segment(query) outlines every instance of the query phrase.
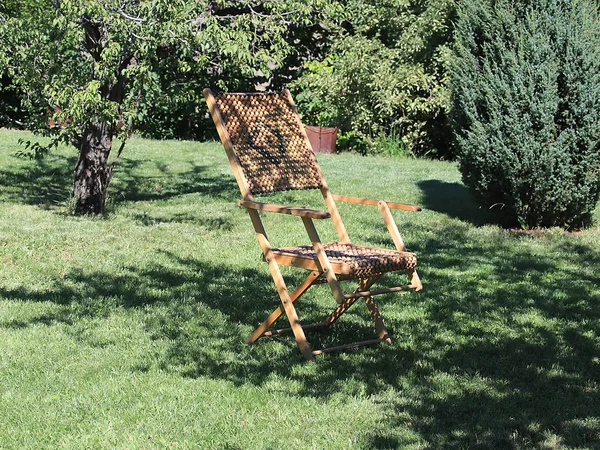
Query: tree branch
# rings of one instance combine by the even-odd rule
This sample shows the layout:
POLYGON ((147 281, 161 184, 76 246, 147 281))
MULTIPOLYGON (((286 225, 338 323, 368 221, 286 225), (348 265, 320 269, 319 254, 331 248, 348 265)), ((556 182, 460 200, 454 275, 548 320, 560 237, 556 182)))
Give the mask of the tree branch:
POLYGON ((121 9, 120 8, 116 10, 121 16, 129 20, 139 23, 141 23, 145 21, 145 19, 139 17, 135 17, 130 15, 121 9))
POLYGON ((95 61, 100 62, 101 60, 101 54, 103 49, 101 43, 101 35, 100 28, 101 24, 97 22, 93 22, 87 15, 83 15, 80 17, 80 21, 84 29, 86 34, 85 41, 85 46, 88 51, 95 61))
MULTIPOLYGON (((118 160, 121 155, 125 145, 127 136, 129 136, 132 130, 133 124, 133 119, 130 119, 127 128, 125 135, 125 139, 123 139, 115 157, 113 161, 110 165, 108 169, 108 174, 107 179, 109 183, 112 177, 113 171, 116 165, 118 160)), ((143 83, 139 86, 135 107, 135 112, 137 115, 141 101, 142 94, 143 88, 143 83)))

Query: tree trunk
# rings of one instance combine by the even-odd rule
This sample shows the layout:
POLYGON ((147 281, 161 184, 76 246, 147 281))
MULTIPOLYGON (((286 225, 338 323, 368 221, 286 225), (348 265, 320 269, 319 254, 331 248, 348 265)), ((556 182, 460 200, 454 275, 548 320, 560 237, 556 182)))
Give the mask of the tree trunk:
POLYGON ((110 169, 108 165, 108 158, 112 147, 113 127, 105 123, 90 125, 81 136, 80 151, 74 173, 73 199, 75 212, 79 214, 98 214, 104 211, 108 186, 110 179, 110 169))

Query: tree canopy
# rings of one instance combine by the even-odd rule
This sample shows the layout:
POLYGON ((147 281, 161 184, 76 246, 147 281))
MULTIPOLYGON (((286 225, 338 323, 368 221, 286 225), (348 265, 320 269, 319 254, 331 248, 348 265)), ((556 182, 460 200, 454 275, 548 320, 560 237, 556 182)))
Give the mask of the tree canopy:
MULTIPOLYGON (((24 103, 28 111, 27 128, 53 137, 53 142, 71 142, 79 151, 73 194, 77 211, 98 213, 103 209, 114 164, 108 161, 114 137, 125 140, 135 123, 143 120, 152 108, 152 103, 166 87, 159 69, 167 63, 175 74, 188 74, 186 80, 193 82, 194 74, 234 72, 240 76, 253 76, 259 71, 266 74, 291 52, 291 45, 285 38, 290 23, 310 24, 334 13, 337 4, 323 0, 297 1, 264 1, 259 3, 247 1, 132 0, 8 0, 0 10, 0 66, 24 94, 24 103), (57 126, 48 127, 49 120, 57 126)), ((39 146, 33 152, 44 151, 39 146)))

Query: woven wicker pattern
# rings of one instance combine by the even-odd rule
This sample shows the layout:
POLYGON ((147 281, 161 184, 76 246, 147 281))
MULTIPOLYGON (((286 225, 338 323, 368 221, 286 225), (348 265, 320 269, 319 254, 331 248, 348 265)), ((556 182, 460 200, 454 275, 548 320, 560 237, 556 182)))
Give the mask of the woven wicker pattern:
MULTIPOLYGON (((392 271, 414 269, 417 263, 417 259, 414 253, 397 251, 348 243, 332 242, 323 244, 326 254, 332 264, 346 264, 350 269, 350 273, 359 277, 384 273, 392 271)), ((304 258, 317 259, 316 253, 313 246, 303 246, 272 249, 276 253, 285 253, 304 258)))
POLYGON ((285 91, 280 93, 256 94, 235 94, 222 93, 215 96, 216 103, 233 145, 233 150, 237 157, 252 194, 257 194, 288 190, 317 189, 322 187, 322 179, 317 162, 311 149, 307 144, 297 118, 297 114, 285 91))

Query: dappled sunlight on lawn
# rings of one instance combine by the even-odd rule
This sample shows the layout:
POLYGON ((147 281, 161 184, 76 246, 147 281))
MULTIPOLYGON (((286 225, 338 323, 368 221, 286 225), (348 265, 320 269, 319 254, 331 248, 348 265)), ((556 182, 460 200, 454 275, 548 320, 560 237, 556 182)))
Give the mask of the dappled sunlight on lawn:
MULTIPOLYGON (((545 446, 594 448, 600 441, 600 296, 598 272, 600 265, 600 236, 596 228, 572 235, 553 230, 535 235, 520 235, 493 225, 470 199, 451 165, 418 161, 419 170, 432 172, 421 184, 406 178, 401 186, 379 186, 371 179, 366 187, 391 200, 422 199, 423 213, 394 213, 409 249, 418 253, 423 292, 380 296, 378 302, 393 344, 325 356, 306 364, 291 335, 260 339, 254 344, 245 343, 248 335, 279 303, 246 213, 233 205, 238 196, 234 178, 223 175, 227 162, 220 148, 199 145, 203 153, 185 147, 156 161, 159 143, 146 148, 138 142, 116 176, 110 213, 102 219, 78 218, 30 206, 61 201, 59 192, 69 191, 69 157, 63 153, 43 163, 8 165, 0 169, 0 183, 10 188, 4 192, 2 209, 22 215, 6 214, 0 227, 0 312, 0 332, 16 337, 11 345, 17 347, 23 338, 32 339, 41 328, 53 339, 57 331, 74 346, 70 351, 85 353, 103 349, 119 355, 131 345, 107 331, 108 324, 130 323, 130 329, 119 331, 148 346, 113 371, 133 377, 169 377, 169 383, 217 382, 227 386, 228 401, 246 404, 240 393, 257 392, 281 409, 280 400, 318 405, 314 420, 332 421, 340 404, 369 406, 363 412, 380 425, 336 430, 340 435, 357 437, 363 448, 397 448, 408 446, 431 448, 515 448, 545 446)), ((306 334, 313 348, 371 338, 376 335, 365 307, 359 301, 331 330, 306 334)), ((393 246, 376 208, 350 206, 340 209, 356 243, 393 246)), ((336 306, 326 286, 319 286, 298 301, 297 311, 304 322, 318 321, 336 306)), ((273 217, 266 221, 275 238, 306 240, 295 217, 273 217)), ((304 271, 284 270, 291 288, 302 282, 304 271)), ((387 161, 388 170, 409 170, 411 160, 387 161)), ((326 165, 350 166, 355 157, 328 158, 326 165)), ((313 199, 289 192, 280 200, 291 203, 313 199)), ((400 273, 386 276, 390 286, 401 281, 400 273)))

